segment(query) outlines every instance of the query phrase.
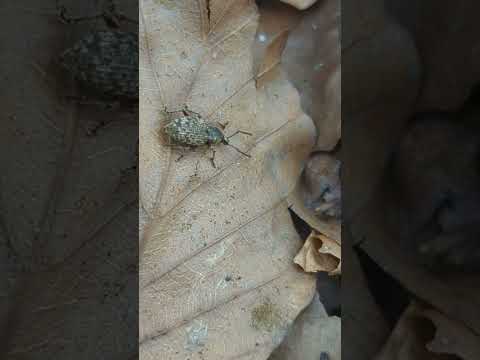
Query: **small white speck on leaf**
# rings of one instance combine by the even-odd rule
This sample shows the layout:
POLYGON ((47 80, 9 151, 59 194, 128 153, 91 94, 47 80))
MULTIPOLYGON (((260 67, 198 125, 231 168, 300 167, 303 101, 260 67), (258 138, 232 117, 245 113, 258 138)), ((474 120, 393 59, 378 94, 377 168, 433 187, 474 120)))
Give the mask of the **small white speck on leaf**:
POLYGON ((258 41, 263 42, 265 42, 267 40, 267 36, 263 33, 260 33, 258 36, 258 41))

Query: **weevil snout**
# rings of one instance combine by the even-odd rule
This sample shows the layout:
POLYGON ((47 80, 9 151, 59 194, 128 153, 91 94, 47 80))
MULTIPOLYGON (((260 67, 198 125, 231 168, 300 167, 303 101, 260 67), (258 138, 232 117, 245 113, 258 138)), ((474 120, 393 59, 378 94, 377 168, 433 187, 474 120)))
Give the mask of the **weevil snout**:
POLYGON ((215 127, 212 126, 207 129, 207 134, 208 140, 207 140, 209 144, 215 144, 224 143, 225 139, 225 137, 222 131, 219 129, 215 127))

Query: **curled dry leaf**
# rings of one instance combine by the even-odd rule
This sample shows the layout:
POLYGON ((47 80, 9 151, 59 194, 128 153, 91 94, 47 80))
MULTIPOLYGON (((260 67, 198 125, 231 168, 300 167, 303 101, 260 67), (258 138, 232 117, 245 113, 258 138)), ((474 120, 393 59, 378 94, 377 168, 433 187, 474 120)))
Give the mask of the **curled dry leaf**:
POLYGON ((299 253, 295 256, 294 261, 297 264, 302 267, 303 270, 307 272, 327 272, 332 275, 339 274, 341 271, 341 248, 340 244, 324 235, 317 233, 314 230, 308 237, 299 253))
POLYGON ((425 307, 415 302, 408 307, 398 322, 391 336, 378 356, 375 360, 388 360, 393 359, 404 360, 417 360, 430 359, 435 360, 446 359, 445 354, 455 355, 454 359, 471 360, 480 358, 480 342, 479 336, 463 325, 451 319, 434 309, 425 307))
POLYGON ((452 319, 433 309, 426 309, 422 314, 433 322, 436 328, 435 336, 433 340, 427 344, 427 348, 432 352, 439 354, 449 354, 456 355, 465 360, 472 360, 480 358, 480 336, 474 333, 464 325, 452 319))
POLYGON ((310 302, 315 290, 314 278, 296 270, 291 260, 300 246, 300 241, 292 225, 285 199, 294 187, 314 140, 314 129, 310 119, 301 112, 298 94, 282 76, 258 91, 255 86, 251 48, 257 30, 258 14, 254 1, 160 1, 142 0, 140 4, 140 99, 140 199, 141 203, 140 284, 140 359, 173 359, 194 358, 223 359, 237 358, 264 359, 282 339, 289 325, 301 310, 310 302), (229 123, 224 131, 227 135, 238 129, 250 132, 254 135, 231 138, 232 143, 251 154, 251 158, 244 157, 230 147, 218 145, 214 168, 206 155, 196 149, 186 152, 183 160, 177 162, 178 150, 164 144, 158 133, 168 119, 162 111, 165 104, 169 109, 181 107, 184 103, 211 122, 229 123))

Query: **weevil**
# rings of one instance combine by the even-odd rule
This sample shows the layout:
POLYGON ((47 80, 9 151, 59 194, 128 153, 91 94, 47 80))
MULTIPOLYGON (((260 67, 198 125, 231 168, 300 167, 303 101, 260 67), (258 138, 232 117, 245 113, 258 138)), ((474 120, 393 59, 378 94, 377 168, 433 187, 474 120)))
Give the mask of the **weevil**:
MULTIPOLYGON (((90 20, 103 19, 109 29, 103 30, 96 30, 88 33, 63 51, 57 58, 57 64, 65 71, 79 84, 80 96, 76 95, 65 96, 69 100, 73 100, 80 104, 102 105, 108 108, 120 106, 130 112, 135 110, 138 105, 138 92, 139 88, 138 69, 138 36, 132 32, 119 30, 121 21, 135 22, 117 11, 114 2, 108 0, 101 13, 97 15, 75 18, 66 17, 66 8, 57 3, 57 15, 60 21, 67 24, 75 24, 90 20)), ((113 119, 96 123, 93 128, 87 130, 87 134, 93 135, 101 128, 110 123, 113 119)))
MULTIPOLYGON (((166 124, 163 129, 170 140, 175 144, 192 148, 204 146, 210 146, 212 150, 212 155, 211 160, 213 167, 216 167, 214 160, 215 158, 215 149, 212 147, 219 144, 227 145, 233 148, 238 152, 247 157, 251 156, 230 143, 229 139, 238 134, 243 134, 251 136, 252 134, 248 132, 240 130, 235 131, 232 135, 226 137, 220 127, 224 128, 226 125, 219 124, 219 128, 209 123, 199 114, 190 110, 185 106, 183 109, 175 111, 168 111, 165 106, 165 112, 168 114, 181 112, 183 116, 177 117, 166 124)), ((177 161, 183 157, 182 155, 177 161)))
POLYGON ((105 98, 111 99, 130 100, 138 100, 138 39, 136 35, 127 32, 106 30, 94 32, 86 35, 60 55, 60 64, 78 81, 85 87, 105 98))
POLYGON ((133 101, 138 101, 139 80, 138 75, 138 36, 134 33, 119 30, 121 21, 132 21, 116 10, 114 3, 110 0, 99 15, 76 18, 67 18, 65 8, 57 3, 58 16, 63 23, 72 24, 95 19, 103 19, 110 30, 98 30, 87 34, 71 46, 63 51, 58 60, 61 66, 66 70, 85 88, 99 97, 110 100, 133 101))

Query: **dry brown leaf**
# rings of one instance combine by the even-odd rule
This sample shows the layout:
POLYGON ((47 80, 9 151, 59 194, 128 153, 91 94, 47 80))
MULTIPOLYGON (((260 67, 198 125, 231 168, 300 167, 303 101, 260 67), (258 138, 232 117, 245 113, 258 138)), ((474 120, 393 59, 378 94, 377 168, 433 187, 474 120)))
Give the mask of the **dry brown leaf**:
POLYGON ((359 210, 373 194, 377 187, 383 174, 387 160, 398 140, 399 135, 405 127, 408 119, 412 115, 420 85, 420 63, 414 41, 409 33, 390 19, 384 8, 384 2, 380 0, 369 0, 364 3, 353 0, 343 0, 342 25, 342 94, 342 147, 343 217, 347 219, 359 210))
POLYGON ((437 355, 429 352, 425 346, 433 334, 434 330, 430 323, 423 318, 418 316, 418 310, 415 305, 410 305, 399 320, 389 338, 379 353, 374 360, 441 360, 437 355))
POLYGON ((282 54, 287 40, 291 30, 297 25, 301 18, 301 13, 290 6, 277 1, 262 2, 259 8, 260 16, 260 20, 253 48, 255 73, 257 80, 257 87, 261 87, 265 83, 275 78, 278 74, 277 67, 280 63, 282 54))
POLYGON ((474 333, 464 325, 456 321, 449 318, 436 310, 428 309, 421 313, 433 322, 436 328, 435 338, 431 342, 427 344, 427 348, 431 351, 440 354, 451 354, 456 355, 465 360, 473 360, 480 359, 480 336, 474 333))
POLYGON ((341 133, 340 103, 341 99, 340 48, 340 0, 326 0, 316 5, 306 13, 299 24, 291 33, 284 51, 282 59, 282 66, 286 71, 289 77, 300 93, 302 106, 312 118, 316 125, 318 137, 315 150, 329 151, 333 149, 340 139, 341 133))
POLYGON ((257 87, 261 87, 265 83, 266 79, 270 79, 275 77, 275 74, 268 74, 271 72, 280 64, 281 56, 288 38, 289 33, 288 29, 286 29, 277 34, 267 46, 263 58, 264 59, 259 68, 256 72, 257 83, 257 87))
POLYGON ((480 81, 480 73, 478 64, 480 59, 480 42, 477 35, 480 28, 477 15, 480 10, 480 5, 477 1, 455 2, 444 0, 429 0, 420 2, 412 2, 408 12, 413 21, 412 31, 414 35, 419 52, 422 56, 423 70, 423 87, 417 103, 419 111, 428 111, 434 109, 451 110, 458 109, 466 100, 470 94, 472 89, 480 81))
POLYGON ((306 240, 302 248, 294 258, 294 262, 300 266, 306 272, 327 272, 332 275, 341 273, 341 248, 340 244, 324 235, 312 231, 312 232, 306 240))
POLYGON ((399 235, 404 231, 404 214, 399 210, 398 205, 393 198, 391 183, 386 181, 378 189, 374 197, 350 223, 351 231, 355 236, 355 245, 364 251, 385 271, 400 282, 407 289, 425 302, 430 304, 449 317, 463 323, 477 333, 480 333, 480 295, 473 284, 477 284, 479 279, 478 274, 473 273, 469 275, 462 273, 448 275, 435 273, 422 266, 416 257, 411 255, 411 247, 408 247, 408 240, 399 235))
POLYGON ((397 324, 390 338, 387 342, 376 360, 385 360, 396 359, 400 360, 449 359, 453 357, 445 357, 446 354, 455 355, 464 360, 475 360, 480 358, 480 343, 478 335, 472 333, 470 329, 434 309, 425 307, 414 301, 406 310, 397 324))
POLYGON ((314 278, 296 270, 291 260, 300 246, 300 240, 292 225, 285 199, 294 187, 314 140, 314 130, 310 119, 301 112, 298 95, 292 86, 281 76, 258 91, 255 86, 251 48, 257 30, 258 14, 254 1, 163 1, 143 0, 140 4, 140 92, 140 197, 142 212, 140 254, 140 358, 145 359, 182 359, 186 357, 216 359, 265 359, 282 339, 289 325, 301 310, 310 302, 315 290, 314 278), (167 120, 162 111, 164 104, 171 109, 181 107, 184 102, 211 122, 228 122, 227 135, 237 129, 253 132, 254 136, 238 136, 231 142, 253 155, 248 159, 226 146, 217 147, 216 164, 218 168, 213 168, 207 156, 200 151, 188 151, 183 160, 176 162, 178 151, 163 144, 158 134, 161 127, 167 120))
POLYGON ((353 247, 352 238, 347 226, 345 226, 342 242, 342 258, 346 264, 342 270, 342 283, 349 284, 348 289, 342 292, 342 335, 344 339, 348 339, 348 347, 344 347, 343 352, 343 358, 349 360, 371 360, 377 354, 379 350, 388 338, 391 330, 384 313, 371 293, 367 277, 356 252, 353 247))

